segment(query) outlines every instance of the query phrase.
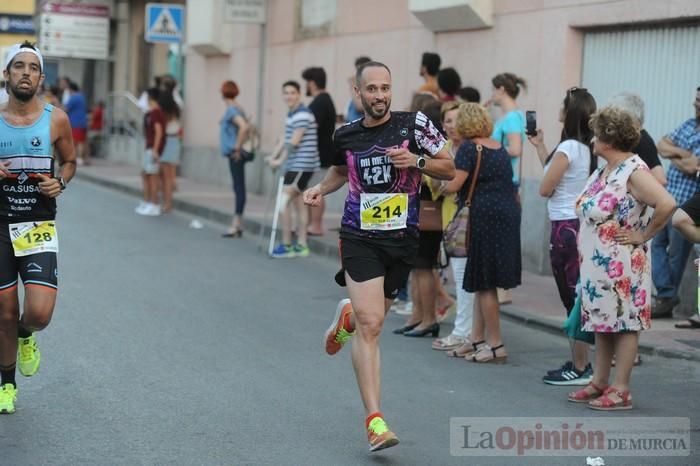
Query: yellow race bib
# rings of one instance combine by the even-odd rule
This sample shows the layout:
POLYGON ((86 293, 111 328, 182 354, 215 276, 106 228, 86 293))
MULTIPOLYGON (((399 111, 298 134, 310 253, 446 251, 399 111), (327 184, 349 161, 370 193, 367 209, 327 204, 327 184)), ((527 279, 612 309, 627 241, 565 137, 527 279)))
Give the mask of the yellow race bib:
POLYGON ((10 237, 16 258, 44 252, 53 252, 58 253, 58 241, 55 221, 44 221, 40 222, 28 222, 12 224, 9 225, 9 231, 10 237))
POLYGON ((407 227, 408 207, 408 195, 405 193, 362 193, 360 198, 361 212, 361 230, 392 230, 403 229, 407 227))

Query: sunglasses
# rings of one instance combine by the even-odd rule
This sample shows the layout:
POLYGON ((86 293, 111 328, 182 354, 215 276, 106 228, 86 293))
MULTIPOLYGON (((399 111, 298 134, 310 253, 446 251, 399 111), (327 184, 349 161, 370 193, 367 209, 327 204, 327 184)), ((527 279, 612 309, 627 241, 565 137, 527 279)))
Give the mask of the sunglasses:
POLYGON ((567 90, 567 97, 570 98, 571 98, 574 93, 579 91, 583 92, 587 92, 588 91, 586 88, 582 88, 576 87, 574 86, 567 90))

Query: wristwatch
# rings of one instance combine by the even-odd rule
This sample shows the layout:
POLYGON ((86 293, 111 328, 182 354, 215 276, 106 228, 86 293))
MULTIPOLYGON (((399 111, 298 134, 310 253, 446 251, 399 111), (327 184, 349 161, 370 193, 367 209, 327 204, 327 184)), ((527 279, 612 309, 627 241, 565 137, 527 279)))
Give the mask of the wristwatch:
POLYGON ((426 165, 426 160, 424 157, 420 156, 419 156, 416 161, 416 167, 421 171, 425 169, 426 165))
POLYGON ((60 186, 61 191, 65 190, 67 185, 62 177, 59 177, 58 179, 60 186))

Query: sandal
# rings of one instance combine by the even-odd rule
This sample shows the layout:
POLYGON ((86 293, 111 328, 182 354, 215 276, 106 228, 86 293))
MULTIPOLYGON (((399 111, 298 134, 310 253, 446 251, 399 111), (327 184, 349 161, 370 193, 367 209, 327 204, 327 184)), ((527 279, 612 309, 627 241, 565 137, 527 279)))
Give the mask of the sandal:
POLYGON ((433 341, 432 345, 432 349, 442 351, 446 351, 455 349, 466 343, 471 343, 464 337, 458 336, 451 334, 446 337, 440 338, 433 341))
POLYGON ((578 403, 589 402, 595 399, 604 394, 608 387, 599 387, 592 382, 591 382, 583 388, 568 394, 568 401, 578 403), (587 390, 592 388, 593 392, 587 390))
POLYGON ((608 387, 601 396, 588 402, 588 407, 595 410, 606 411, 627 410, 632 409, 632 399, 629 390, 623 391, 618 390, 613 387, 608 387), (610 395, 614 395, 619 398, 619 401, 611 399, 610 395))
POLYGON ((460 358, 464 358, 478 351, 482 345, 485 345, 485 341, 471 342, 467 339, 462 345, 457 348, 446 353, 448 357, 460 358))
POLYGON ((477 351, 464 357, 466 360, 477 363, 489 363, 502 364, 506 362, 507 358, 507 353, 503 344, 501 344, 493 348, 486 344, 477 351))

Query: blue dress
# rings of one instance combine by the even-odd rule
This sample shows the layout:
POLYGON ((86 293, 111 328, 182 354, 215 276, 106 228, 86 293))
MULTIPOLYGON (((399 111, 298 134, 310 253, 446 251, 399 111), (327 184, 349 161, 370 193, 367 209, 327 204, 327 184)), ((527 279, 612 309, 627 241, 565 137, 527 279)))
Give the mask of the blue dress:
MULTIPOLYGON (((462 288, 469 292, 483 291, 498 288, 511 289, 521 284, 521 248, 520 233, 521 211, 512 181, 513 172, 509 155, 504 148, 492 149, 483 146, 481 164, 471 205, 471 234, 468 252, 468 259, 462 288)), ((477 147, 472 141, 466 141, 460 147, 455 158, 455 165, 458 170, 466 171, 470 174, 459 192, 458 205, 462 206, 465 202, 477 161, 477 147)))

